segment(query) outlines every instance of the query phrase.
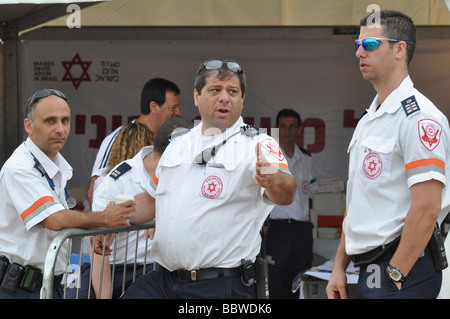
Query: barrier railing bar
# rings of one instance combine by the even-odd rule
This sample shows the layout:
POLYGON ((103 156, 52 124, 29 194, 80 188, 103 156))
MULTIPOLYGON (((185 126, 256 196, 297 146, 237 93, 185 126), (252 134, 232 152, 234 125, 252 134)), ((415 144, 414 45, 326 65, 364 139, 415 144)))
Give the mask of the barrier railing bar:
MULTIPOLYGON (((51 243, 47 251, 43 274, 42 286, 40 295, 41 299, 52 299, 53 289, 53 282, 54 270, 58 254, 62 245, 66 240, 80 237, 84 239, 83 237, 109 234, 142 230, 150 229, 155 227, 154 219, 149 222, 137 225, 132 225, 128 227, 122 226, 123 227, 111 228, 85 229, 81 228, 68 228, 61 231, 57 234, 51 243)), ((80 267, 81 265, 82 247, 80 253, 80 267)), ((92 250, 91 262, 93 259, 93 248, 92 250)), ((91 273, 90 278, 92 278, 92 266, 91 269, 91 273)), ((65 291, 67 284, 65 284, 64 294, 65 296, 65 291)), ((89 294, 91 285, 89 284, 89 294)), ((69 259, 70 255, 71 248, 69 251, 69 259)), ((128 242, 128 235, 127 237, 127 244, 128 242)), ((67 275, 66 277, 66 283, 67 281, 67 275)), ((124 265, 126 265, 125 261, 124 265)), ((145 274, 145 267, 144 272, 145 274)))

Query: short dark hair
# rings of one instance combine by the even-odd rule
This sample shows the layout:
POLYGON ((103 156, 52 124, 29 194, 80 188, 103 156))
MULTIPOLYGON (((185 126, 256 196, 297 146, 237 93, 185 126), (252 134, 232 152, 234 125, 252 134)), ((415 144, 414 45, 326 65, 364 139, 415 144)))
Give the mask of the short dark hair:
POLYGON ((300 114, 296 111, 292 109, 283 109, 279 111, 276 118, 276 124, 277 128, 279 124, 279 119, 282 117, 293 117, 297 119, 298 126, 300 127, 301 123, 301 118, 300 114))
POLYGON ((169 119, 164 122, 158 130, 155 138, 154 145, 154 151, 162 154, 168 145, 169 143, 169 135, 175 130, 179 128, 189 128, 193 127, 193 123, 189 121, 182 117, 175 117, 169 119))
POLYGON ((180 95, 180 90, 178 86, 174 83, 168 80, 161 78, 153 78, 146 83, 143 88, 141 94, 141 100, 140 104, 141 110, 141 114, 150 114, 150 109, 149 105, 151 101, 155 102, 160 106, 165 103, 166 95, 166 91, 171 91, 176 95, 180 95))
MULTIPOLYGON (((409 42, 414 44, 412 45, 407 44, 407 64, 409 65, 413 58, 416 45, 416 28, 411 18, 405 14, 399 11, 393 10, 379 10, 380 18, 380 23, 382 27, 381 33, 388 38, 393 39, 409 42)), ((367 26, 369 18, 375 13, 371 13, 363 18, 360 22, 360 26, 367 26)))
POLYGON ((246 78, 243 67, 240 72, 234 72, 228 69, 225 62, 220 69, 214 70, 207 70, 204 65, 206 61, 205 61, 198 68, 194 87, 200 95, 202 90, 206 83, 206 78, 209 77, 212 72, 218 71, 217 77, 220 79, 224 79, 234 75, 238 76, 240 82, 240 86, 242 94, 242 98, 245 94, 246 88, 246 78))
POLYGON ((55 89, 49 89, 45 88, 35 92, 28 100, 26 104, 25 111, 25 118, 28 118, 34 121, 34 117, 35 109, 37 105, 40 100, 51 95, 54 95, 62 99, 67 102, 67 97, 62 92, 55 89))

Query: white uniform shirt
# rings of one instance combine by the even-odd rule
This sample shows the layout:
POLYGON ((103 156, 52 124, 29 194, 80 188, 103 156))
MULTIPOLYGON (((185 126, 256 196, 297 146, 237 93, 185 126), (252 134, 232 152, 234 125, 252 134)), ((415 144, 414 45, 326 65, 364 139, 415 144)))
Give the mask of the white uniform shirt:
POLYGON ((290 205, 276 205, 270 213, 270 219, 293 219, 299 221, 309 221, 309 209, 310 185, 313 181, 312 170, 312 159, 311 155, 304 152, 297 146, 295 144, 293 157, 286 156, 286 158, 290 171, 297 181, 297 187, 295 199, 290 205))
POLYGON ((91 176, 98 176, 103 177, 108 171, 108 162, 113 144, 116 137, 119 132, 123 127, 123 126, 118 127, 118 128, 108 135, 105 138, 102 142, 98 151, 96 157, 91 174, 91 176))
MULTIPOLYGON (((349 146, 350 157, 349 168, 349 178, 347 190, 347 216, 344 221, 343 228, 346 238, 346 250, 348 255, 364 253, 393 240, 401 234, 405 219, 411 204, 412 197, 409 187, 417 183, 435 179, 447 186, 450 173, 446 164, 450 159, 449 136, 449 127, 447 119, 429 100, 413 87, 413 83, 408 75, 399 87, 390 94, 377 111, 379 104, 378 96, 376 96, 365 116, 359 121, 349 146)), ((442 206, 441 219, 447 214, 449 206, 449 192, 444 188, 442 198, 442 206)))
POLYGON ((205 165, 196 164, 193 158, 205 148, 217 144, 234 132, 239 132, 239 128, 244 124, 241 117, 231 128, 218 136, 202 138, 202 123, 193 128, 191 132, 173 139, 165 151, 160 161, 152 184, 156 189, 156 228, 151 253, 154 260, 170 271, 181 269, 189 270, 213 267, 231 268, 239 266, 242 259, 254 261, 260 250, 261 238, 259 232, 267 216, 273 207, 273 203, 263 196, 264 189, 259 186, 255 178, 256 170, 256 143, 261 140, 263 152, 268 160, 288 172, 287 163, 277 143, 264 133, 253 138, 240 133, 230 138, 210 161, 205 165))
MULTIPOLYGON (((0 255, 4 255, 12 262, 16 262, 22 265, 29 265, 37 267, 43 270, 47 251, 51 242, 58 232, 47 229, 41 222, 51 214, 67 208, 64 188, 68 180, 72 177, 72 168, 59 153, 53 162, 29 138, 19 146, 5 163, 0 173, 0 255), (53 190, 46 178, 38 170, 32 154, 36 157, 55 184, 55 190, 53 190)), ((55 275, 61 274, 65 269, 64 265, 67 258, 68 244, 64 244, 60 251, 56 262, 55 275)))
MULTIPOLYGON (((144 167, 143 161, 144 157, 148 156, 153 150, 153 146, 146 146, 132 158, 120 163, 112 169, 111 174, 104 177, 94 193, 93 202, 93 211, 103 211, 108 204, 113 201, 116 194, 125 194, 134 196, 145 192, 150 179, 144 167), (123 167, 131 168, 123 172, 123 167)), ((134 263, 135 252, 137 235, 137 231, 117 233, 112 250, 117 244, 116 257, 116 263, 124 263, 125 258, 128 263, 134 263), (126 253, 126 238, 128 235, 128 250, 126 253)), ((139 231, 139 239, 137 255, 137 263, 153 263, 149 255, 146 256, 146 231, 139 231)), ((147 251, 150 251, 152 241, 148 238, 147 247, 147 251)))

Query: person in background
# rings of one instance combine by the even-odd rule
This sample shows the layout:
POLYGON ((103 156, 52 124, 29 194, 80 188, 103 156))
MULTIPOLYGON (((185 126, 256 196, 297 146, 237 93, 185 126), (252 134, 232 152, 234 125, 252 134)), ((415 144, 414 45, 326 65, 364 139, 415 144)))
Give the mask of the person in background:
POLYGON ((291 109, 283 109, 277 114, 276 125, 279 129, 279 142, 288 164, 291 173, 296 179, 298 185, 294 202, 289 205, 276 205, 270 213, 269 225, 266 235, 265 246, 267 254, 276 262, 268 266, 269 272, 269 298, 298 299, 298 293, 292 293, 292 282, 297 274, 311 267, 313 254, 313 236, 312 232, 313 226, 310 220, 310 186, 314 181, 312 173, 312 158, 309 152, 296 145, 296 139, 300 131, 301 119, 299 113, 291 109))
MULTIPOLYGON (((107 167, 109 172, 118 164, 126 160, 134 157, 144 147, 153 144, 155 138, 145 125, 133 121, 125 125, 120 129, 115 138, 112 145, 107 167)), ((67 299, 80 299, 95 298, 93 290, 89 291, 89 278, 91 267, 91 262, 88 262, 81 265, 80 273, 81 287, 78 289, 67 289, 66 296, 67 299)), ((108 174, 105 176, 101 176, 96 180, 97 188, 101 186, 103 179, 107 179, 108 174)), ((95 254, 92 263, 93 264, 101 262, 101 257, 95 254)), ((103 298, 110 295, 110 290, 105 285, 104 289, 103 298)), ((98 209, 99 205, 95 206, 92 202, 91 207, 94 209, 98 209)), ((109 198, 109 201, 114 201, 114 196, 109 198)), ((99 285, 93 285, 97 290, 99 285)), ((98 290, 94 291, 99 296, 98 290)), ((105 263, 105 267, 110 263, 105 263)), ((92 249, 92 245, 90 245, 90 249, 92 249)), ((91 252, 89 255, 92 256, 91 252)))
POLYGON ((111 153, 108 162, 108 173, 118 164, 122 162, 135 156, 145 146, 153 145, 156 137, 145 125, 135 122, 130 122, 124 126, 119 132, 114 141, 113 145, 111 149, 111 153))
MULTIPOLYGON (((115 199, 115 194, 122 194, 134 196, 146 191, 146 187, 154 173, 160 158, 168 144, 171 134, 175 131, 192 127, 192 123, 181 117, 168 119, 159 129, 154 140, 154 146, 145 146, 133 157, 123 161, 114 166, 110 173, 104 177, 94 193, 93 209, 100 209, 115 199)), ((126 233, 120 233, 115 236, 108 236, 107 240, 113 243, 112 250, 116 249, 115 255, 114 282, 111 282, 112 278, 110 263, 110 256, 105 256, 94 254, 94 259, 92 263, 92 288, 95 294, 91 293, 91 298, 114 299, 118 298, 128 287, 136 277, 142 274, 144 270, 150 272, 153 268, 153 262, 148 254, 152 244, 147 238, 147 232, 139 231, 138 248, 137 254, 135 257, 137 231, 126 233), (125 273, 125 282, 123 285, 124 271, 125 273), (100 291, 100 280, 102 289, 100 291), (136 260, 136 270, 134 264, 136 260), (101 275, 102 268, 104 273, 101 275)), ((72 289, 67 295, 71 298, 83 299, 88 298, 88 294, 90 270, 90 264, 84 264, 82 269, 80 290, 72 289)), ((146 140, 145 130, 141 130, 141 134, 125 134, 126 138, 117 137, 115 143, 120 142, 118 147, 113 147, 111 158, 115 157, 114 150, 123 153, 129 153, 125 149, 131 144, 131 140, 146 140)), ((128 129, 125 127, 119 134, 128 129)), ((140 125, 130 123, 126 125, 140 125)))
MULTIPOLYGON (((176 84, 168 80, 161 78, 154 78, 145 83, 141 93, 140 108, 140 116, 133 121, 142 124, 147 127, 151 134, 153 139, 159 128, 168 118, 181 116, 180 105, 180 89, 176 84)), ((90 205, 92 205, 93 192, 96 185, 96 180, 100 177, 105 175, 108 171, 107 167, 112 146, 115 138, 122 127, 122 125, 108 135, 102 142, 96 157, 93 167, 90 181, 88 189, 88 194, 90 205)))

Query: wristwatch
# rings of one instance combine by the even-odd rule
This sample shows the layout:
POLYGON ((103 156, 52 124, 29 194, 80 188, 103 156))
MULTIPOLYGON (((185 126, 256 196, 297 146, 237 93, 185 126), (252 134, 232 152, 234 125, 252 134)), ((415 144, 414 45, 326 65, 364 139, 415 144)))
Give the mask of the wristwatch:
POLYGON ((405 281, 405 277, 401 271, 401 270, 389 264, 386 268, 386 272, 390 279, 395 282, 403 282, 405 281))

